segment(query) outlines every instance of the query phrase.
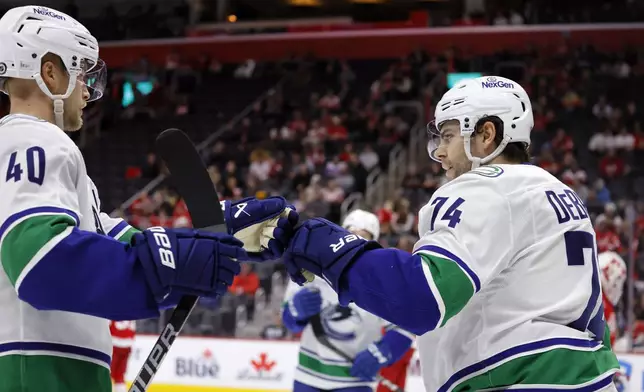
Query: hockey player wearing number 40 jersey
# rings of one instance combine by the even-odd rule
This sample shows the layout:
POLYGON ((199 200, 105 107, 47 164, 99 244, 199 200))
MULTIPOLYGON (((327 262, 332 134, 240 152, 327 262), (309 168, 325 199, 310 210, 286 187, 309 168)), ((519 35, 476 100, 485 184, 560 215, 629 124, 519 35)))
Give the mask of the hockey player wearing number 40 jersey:
MULTIPOLYGON (((294 392, 340 391, 345 392, 372 392, 375 378, 381 368, 396 362, 409 348, 414 336, 352 304, 346 307, 339 305, 337 295, 327 283, 320 279, 316 279, 305 287, 300 287, 291 281, 286 293, 282 315, 285 326, 294 333, 302 332, 298 365, 295 375, 294 392), (354 358, 353 362, 348 361, 319 342, 309 322, 310 318, 319 314, 326 336, 333 345, 349 356, 354 358), (381 332, 384 326, 386 331, 383 337, 381 332)), ((377 240, 380 232, 379 221, 374 214, 361 210, 354 210, 344 219, 343 226, 354 233, 370 239, 377 240)))
POLYGON ((119 321, 158 317, 160 310, 175 305, 182 295, 217 297, 225 292, 240 268, 238 261, 279 258, 292 233, 297 217, 282 198, 252 199, 222 203, 228 233, 212 233, 198 230, 153 228, 139 232, 120 219, 114 219, 101 212, 98 191, 88 176, 80 150, 62 130, 78 131, 82 124, 82 110, 88 101, 100 98, 104 87, 105 68, 99 59, 97 41, 86 28, 67 15, 45 7, 25 6, 8 10, 0 20, 0 90, 10 96, 11 113, 0 121, 0 279, 0 392, 111 392, 109 371, 112 351, 108 319, 119 321))
POLYGON ((603 316, 602 297, 594 231, 587 210, 575 192, 541 168, 527 164, 533 117, 530 100, 524 89, 512 80, 491 76, 462 81, 449 90, 436 105, 435 125, 430 126, 429 156, 441 163, 450 181, 435 192, 427 205, 419 213, 419 240, 411 253, 395 249, 383 249, 375 242, 357 238, 341 227, 323 219, 309 219, 297 230, 284 256, 288 271, 297 283, 305 282, 300 270, 305 269, 325 279, 338 294, 340 305, 353 303, 417 335, 424 382, 427 392, 502 390, 507 389, 549 391, 615 391, 612 379, 619 366, 611 349, 603 316))

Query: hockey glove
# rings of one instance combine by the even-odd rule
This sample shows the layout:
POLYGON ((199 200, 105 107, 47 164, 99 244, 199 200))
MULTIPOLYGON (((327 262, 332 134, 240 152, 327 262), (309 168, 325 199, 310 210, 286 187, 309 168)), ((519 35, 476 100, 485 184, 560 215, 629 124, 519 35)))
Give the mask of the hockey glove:
POLYGON ((158 303, 162 302, 168 295, 173 288, 183 293, 195 295, 202 297, 216 297, 226 292, 233 279, 240 271, 240 264, 235 260, 247 260, 248 257, 242 247, 242 243, 230 235, 222 233, 213 233, 188 229, 166 229, 159 227, 154 227, 140 233, 135 234, 132 243, 145 274, 149 285, 158 303))
POLYGON ((243 243, 244 249, 248 252, 249 260, 254 261, 275 260, 281 257, 294 231, 295 226, 299 219, 294 207, 287 204, 285 199, 281 197, 272 197, 262 200, 251 197, 234 202, 226 200, 221 202, 221 204, 229 234, 233 235, 243 243))
POLYGON ((322 298, 319 290, 311 288, 304 287, 294 295, 288 303, 288 309, 294 319, 300 322, 307 320, 321 311, 322 307, 322 298))
POLYGON ((374 381, 381 368, 385 366, 390 362, 392 355, 387 345, 382 342, 370 344, 366 349, 358 353, 355 358, 352 366, 350 370, 350 375, 359 378, 363 381, 374 381))
POLYGON ((314 218, 303 223, 296 231, 284 255, 283 259, 291 279, 302 286, 306 281, 300 270, 303 269, 323 278, 329 283, 336 292, 340 289, 339 284, 340 276, 348 265, 361 254, 370 249, 381 248, 376 241, 368 241, 325 219, 319 218, 314 218))
POLYGON ((620 369, 615 373, 613 381, 616 388, 618 392, 627 392, 629 388, 630 379, 628 375, 621 369, 620 369))

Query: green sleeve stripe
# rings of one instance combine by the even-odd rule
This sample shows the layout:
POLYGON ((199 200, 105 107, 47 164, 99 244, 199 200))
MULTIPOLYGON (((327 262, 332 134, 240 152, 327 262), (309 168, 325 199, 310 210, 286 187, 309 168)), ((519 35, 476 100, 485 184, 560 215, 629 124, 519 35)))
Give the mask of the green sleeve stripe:
POLYGON ((451 318, 460 312, 474 294, 474 288, 468 275, 452 260, 428 254, 419 253, 422 260, 429 270, 432 280, 438 291, 440 296, 436 301, 441 301, 444 307, 444 311, 442 315, 441 328, 451 318))
POLYGON ((121 242, 129 244, 131 242, 132 238, 135 234, 140 232, 140 230, 138 230, 130 226, 126 226, 128 227, 122 231, 123 232, 117 234, 114 238, 115 239, 121 242))
POLYGON ((303 368, 316 373, 327 376, 350 379, 356 379, 350 375, 351 364, 341 365, 326 363, 321 360, 301 351, 299 352, 299 365, 303 368))
MULTIPOLYGON (((12 284, 16 286, 20 277, 25 269, 31 264, 30 270, 46 252, 40 252, 49 249, 55 244, 48 245, 54 239, 65 232, 69 233, 71 228, 77 224, 71 216, 64 214, 58 214, 56 215, 42 215, 29 217, 23 220, 11 228, 5 235, 0 246, 0 258, 3 267, 12 284)), ((54 242, 57 244, 60 240, 54 242)))
POLYGON ((605 378, 616 371, 620 366, 614 354, 609 347, 601 345, 593 350, 582 349, 572 346, 563 347, 559 344, 553 345, 545 350, 539 349, 513 355, 510 360, 492 365, 494 367, 483 367, 475 373, 473 377, 465 378, 458 384, 449 389, 455 392, 490 390, 506 390, 508 385, 519 385, 524 387, 515 390, 529 389, 534 390, 592 390, 580 387, 593 383, 605 378), (579 387, 571 389, 572 385, 579 387))

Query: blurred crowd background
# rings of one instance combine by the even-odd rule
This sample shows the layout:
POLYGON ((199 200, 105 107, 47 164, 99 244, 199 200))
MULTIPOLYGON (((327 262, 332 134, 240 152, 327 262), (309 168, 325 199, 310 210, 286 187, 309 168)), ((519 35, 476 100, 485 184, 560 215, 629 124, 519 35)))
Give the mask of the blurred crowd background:
MULTIPOLYGON (((410 250, 417 239, 417 211, 446 180, 439 164, 431 161, 426 154, 425 124, 432 119, 433 106, 449 86, 450 75, 476 73, 507 76, 522 84, 533 100, 535 120, 531 150, 532 162, 559 177, 579 194, 590 211, 596 227, 599 251, 614 250, 633 262, 634 296, 621 301, 618 321, 622 332, 629 329, 629 308, 636 323, 644 318, 644 262, 644 56, 641 47, 624 45, 619 51, 603 51, 590 42, 565 43, 549 50, 530 45, 510 50, 503 48, 479 56, 457 46, 442 51, 414 50, 403 57, 368 59, 321 58, 312 53, 299 53, 274 61, 255 59, 231 63, 209 55, 187 56, 179 49, 171 50, 161 63, 144 57, 128 58, 121 67, 110 68, 110 83, 103 100, 87 109, 84 133, 72 135, 83 150, 90 174, 101 192, 103 208, 143 229, 151 226, 190 227, 190 217, 186 207, 165 176, 165 169, 153 151, 153 140, 160 131, 171 126, 185 130, 199 144, 212 179, 222 199, 284 195, 300 212, 303 219, 320 215, 338 223, 351 208, 366 208, 380 217, 382 245, 410 250)), ((256 23, 261 19, 336 17, 351 14, 355 25, 377 23, 403 15, 422 27, 507 26, 529 24, 627 23, 644 20, 643 2, 625 0, 573 2, 537 1, 446 1, 419 9, 409 1, 375 7, 339 1, 324 9, 283 5, 270 7, 249 1, 115 1, 90 7, 69 1, 59 8, 81 20, 102 41, 161 38, 192 39, 206 35, 283 34, 319 30, 317 26, 256 23)), ((278 262, 246 265, 226 296, 216 301, 202 301, 186 326, 186 334, 271 338, 290 338, 280 322, 279 311, 287 277, 278 262)), ((138 324, 140 332, 158 332, 166 316, 138 324)), ((8 110, 6 97, 1 96, 0 113, 8 110)), ((0 1, 0 9, 14 4, 0 1)))

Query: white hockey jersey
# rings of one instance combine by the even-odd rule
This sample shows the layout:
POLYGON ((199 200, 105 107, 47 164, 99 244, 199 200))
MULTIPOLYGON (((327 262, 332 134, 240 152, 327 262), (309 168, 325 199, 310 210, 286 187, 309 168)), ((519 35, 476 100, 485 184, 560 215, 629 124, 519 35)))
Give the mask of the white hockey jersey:
MULTIPOLYGON (((28 246, 12 244, 25 240, 13 234, 16 227, 57 215, 74 220, 80 229, 105 233, 117 239, 128 239, 135 231, 121 219, 113 219, 100 211, 98 192, 87 174, 83 157, 74 142, 56 126, 33 117, 24 115, 10 115, 0 119, 0 195, 0 261, 3 267, 0 273, 0 376, 0 392, 13 392, 16 384, 26 391, 34 390, 38 381, 47 387, 43 391, 70 391, 68 374, 74 374, 94 387, 103 374, 108 375, 112 346, 108 320, 85 315, 58 311, 40 311, 18 298, 17 291, 21 281, 31 268, 53 248, 66 232, 54 236, 48 234, 46 225, 39 225, 44 229, 28 241, 28 246), (51 379, 53 371, 41 372, 44 368, 55 369, 59 377, 51 379), (17 259, 30 261, 24 265, 17 259)), ((106 382, 109 388, 109 375, 106 382)))
MULTIPOLYGON (((322 298, 322 305, 321 320, 327 336, 332 344, 351 357, 363 350, 370 344, 381 339, 383 330, 393 329, 402 334, 414 339, 413 335, 360 308, 356 304, 351 304, 347 307, 340 306, 336 292, 321 278, 316 278, 313 282, 307 283, 306 288, 319 288, 322 298)), ((306 325, 302 333, 298 365, 295 375, 295 380, 310 386, 324 390, 332 390, 360 386, 375 386, 374 382, 365 382, 348 374, 352 364, 318 342, 310 325, 306 325)), ((288 302, 302 287, 291 281, 284 296, 284 303, 288 302)))
POLYGON ((432 392, 498 390, 503 386, 516 385, 533 390, 569 390, 572 385, 586 387, 578 390, 596 391, 606 387, 619 366, 607 340, 602 308, 602 300, 594 231, 585 206, 572 190, 541 168, 530 165, 490 165, 468 172, 440 188, 420 212, 419 231, 421 237, 413 251, 422 256, 424 271, 431 289, 438 301, 441 315, 437 328, 418 338, 425 389, 432 392))

